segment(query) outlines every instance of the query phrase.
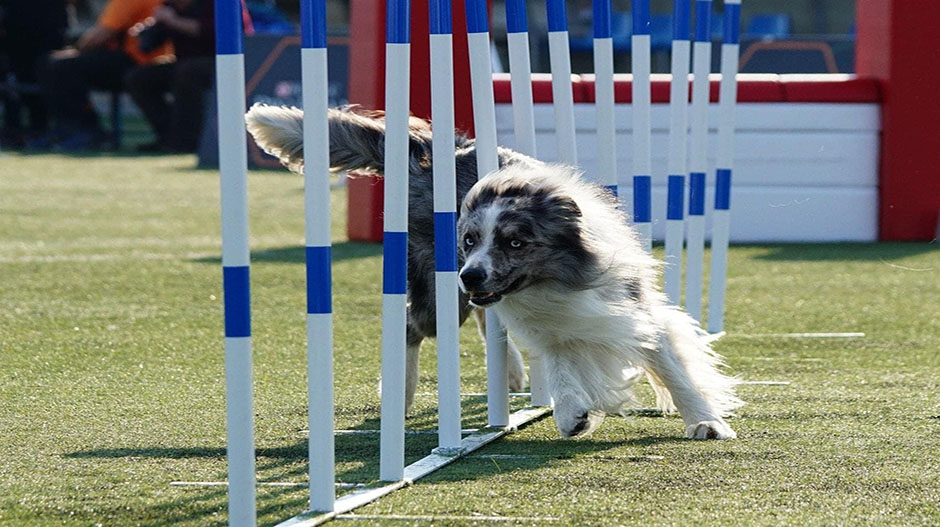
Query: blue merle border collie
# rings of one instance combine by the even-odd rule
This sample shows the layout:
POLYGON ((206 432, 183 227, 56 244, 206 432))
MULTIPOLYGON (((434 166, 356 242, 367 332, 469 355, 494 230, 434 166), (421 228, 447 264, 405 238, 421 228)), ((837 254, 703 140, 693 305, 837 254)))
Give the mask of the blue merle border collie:
MULTIPOLYGON (((481 325, 480 308, 495 309, 511 334, 543 361, 553 402, 555 422, 562 437, 583 436, 594 430, 607 414, 621 414, 632 401, 632 385, 644 371, 664 412, 680 412, 687 437, 698 439, 730 439, 737 436, 722 418, 743 403, 734 394, 736 380, 721 373, 721 359, 710 348, 708 335, 682 309, 669 305, 657 287, 659 265, 641 246, 613 198, 605 189, 585 181, 574 168, 541 162, 503 147, 499 152, 500 169, 477 182, 474 140, 456 135, 457 201, 462 204, 459 212, 461 324, 473 312, 481 325)), ((435 336, 433 217, 431 129, 427 122, 413 117, 410 130, 408 301, 406 404, 410 407, 417 382, 418 349, 423 339, 435 336)), ((343 108, 330 110, 330 166, 336 170, 382 173, 384 165, 384 123, 381 115, 343 108)), ((260 147, 294 171, 303 172, 302 111, 295 108, 256 105, 246 114, 248 129, 260 147)), ((513 343, 509 348, 510 390, 520 391, 527 381, 520 352, 513 343)))

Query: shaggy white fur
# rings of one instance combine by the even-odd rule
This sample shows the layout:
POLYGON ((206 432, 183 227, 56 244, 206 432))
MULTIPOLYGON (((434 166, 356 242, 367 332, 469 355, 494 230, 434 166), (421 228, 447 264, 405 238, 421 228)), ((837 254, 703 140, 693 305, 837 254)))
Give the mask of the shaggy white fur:
MULTIPOLYGON (((742 403, 734 394, 735 380, 720 373, 721 359, 711 350, 706 333, 683 311, 666 303, 665 296, 657 289, 658 263, 641 247, 633 230, 604 189, 584 181, 578 172, 558 165, 509 166, 480 181, 470 192, 464 202, 461 223, 472 222, 474 213, 493 218, 493 206, 512 211, 514 206, 498 200, 480 210, 467 210, 467 205, 483 192, 499 193, 512 186, 533 193, 546 192, 572 198, 582 215, 578 221, 582 245, 595 256, 602 274, 587 288, 576 288, 557 280, 540 281, 511 293, 492 306, 511 332, 543 359, 555 408, 556 425, 564 437, 587 434, 600 424, 604 414, 619 414, 631 400, 631 387, 637 366, 646 372, 656 392, 659 406, 664 412, 680 411, 689 438, 731 439, 737 436, 722 418, 742 403)), ((489 274, 508 271, 491 268, 500 258, 473 252, 468 255, 464 268, 482 265, 489 274)), ((498 250, 493 243, 486 245, 490 251, 498 250)), ((552 265, 544 261, 525 265, 552 265)), ((495 226, 491 220, 478 223, 495 226)))

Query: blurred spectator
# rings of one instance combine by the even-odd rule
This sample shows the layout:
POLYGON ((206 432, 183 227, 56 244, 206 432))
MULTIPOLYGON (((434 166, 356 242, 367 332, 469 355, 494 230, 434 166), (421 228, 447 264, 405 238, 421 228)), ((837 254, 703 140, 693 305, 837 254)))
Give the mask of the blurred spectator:
POLYGON ((214 29, 214 0, 167 0, 154 11, 152 17, 131 29, 131 34, 137 36, 141 43, 148 46, 167 41, 172 42, 176 58, 135 67, 125 77, 126 88, 149 122, 157 137, 157 142, 141 146, 140 151, 161 152, 192 152, 196 150, 203 120, 203 98, 212 85, 214 78, 215 33, 214 29))
POLYGON ((85 150, 99 147, 104 137, 98 118, 89 99, 89 90, 122 91, 123 78, 130 69, 139 64, 144 64, 170 52, 169 46, 164 44, 145 51, 141 49, 137 38, 128 34, 128 30, 154 13, 163 0, 110 0, 104 8, 95 25, 83 33, 74 46, 54 52, 40 76, 44 91, 48 97, 56 126, 48 141, 65 150, 85 150))
POLYGON ((5 148, 18 148, 24 146, 26 142, 47 132, 48 122, 48 113, 45 101, 39 88, 37 72, 39 64, 51 51, 62 47, 68 23, 65 0, 9 0, 0 4, 0 46, 3 62, 0 72, 0 79, 3 83, 4 122, 2 132, 2 143, 5 148), (23 111, 24 107, 28 116, 28 125, 24 126, 23 111))

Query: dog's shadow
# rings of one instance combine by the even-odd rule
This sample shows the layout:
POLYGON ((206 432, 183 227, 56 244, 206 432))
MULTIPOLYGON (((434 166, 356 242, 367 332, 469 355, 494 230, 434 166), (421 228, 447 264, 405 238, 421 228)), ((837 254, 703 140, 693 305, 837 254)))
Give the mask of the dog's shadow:
MULTIPOLYGON (((638 437, 619 439, 586 438, 570 441, 560 440, 552 426, 549 431, 538 430, 536 438, 521 439, 511 435, 503 440, 492 443, 424 479, 426 484, 487 479, 512 471, 536 470, 554 465, 608 457, 605 452, 615 448, 632 447, 637 449, 663 443, 684 441, 677 437, 638 437)), ((270 515, 284 520, 309 506, 306 487, 263 485, 306 482, 308 452, 305 438, 287 444, 256 448, 256 469, 259 483, 258 516, 270 515)), ((106 463, 117 458, 127 458, 124 463, 133 463, 132 458, 168 460, 165 485, 169 488, 172 480, 198 480, 186 477, 189 460, 216 460, 218 467, 213 479, 223 482, 226 478, 224 466, 226 451, 224 445, 202 446, 153 446, 82 450, 62 454, 66 458, 106 463), (172 460, 181 460, 174 472, 172 460)), ((227 491, 225 486, 194 486, 178 487, 178 492, 159 492, 164 497, 148 506, 147 517, 161 518, 161 523, 172 524, 195 521, 205 525, 225 525, 218 512, 225 503, 227 491)), ((339 433, 335 437, 336 481, 378 486, 379 435, 367 432, 378 429, 378 419, 364 419, 350 429, 367 433, 339 433)), ((433 422, 434 409, 426 409, 409 416, 407 427, 416 432, 406 435, 405 448, 406 464, 413 463, 428 455, 437 444, 437 436, 427 424, 433 422)), ((482 410, 472 409, 469 420, 485 418, 485 405, 482 410)), ((645 460, 641 456, 636 458, 624 457, 626 462, 645 460)), ((338 489, 338 496, 350 490, 338 489)))

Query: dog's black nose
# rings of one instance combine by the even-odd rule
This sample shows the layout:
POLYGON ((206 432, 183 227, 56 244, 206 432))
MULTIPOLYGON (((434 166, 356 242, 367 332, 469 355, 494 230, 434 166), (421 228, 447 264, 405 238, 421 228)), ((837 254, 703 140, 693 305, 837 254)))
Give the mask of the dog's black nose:
POLYGON ((474 289, 482 285, 487 277, 486 271, 481 267, 471 267, 463 270, 460 274, 460 278, 467 289, 474 289))

